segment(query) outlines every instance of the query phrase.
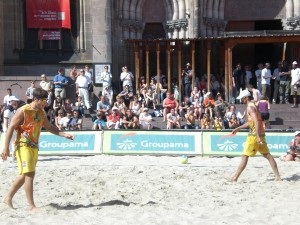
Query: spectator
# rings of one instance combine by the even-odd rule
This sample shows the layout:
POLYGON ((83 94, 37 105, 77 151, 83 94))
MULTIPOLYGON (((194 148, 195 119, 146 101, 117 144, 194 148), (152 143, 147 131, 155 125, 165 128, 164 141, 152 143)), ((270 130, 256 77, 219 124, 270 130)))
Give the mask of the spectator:
POLYGON ((204 76, 202 76, 199 84, 199 88, 200 90, 207 89, 207 82, 204 76))
POLYGON ((218 92, 220 91, 220 84, 219 82, 213 74, 211 77, 211 82, 210 86, 211 88, 211 92, 212 92, 215 97, 217 93, 218 92))
POLYGON ((107 128, 110 129, 120 129, 120 115, 118 113, 118 109, 117 107, 113 107, 112 109, 112 113, 107 118, 107 128))
POLYGON ((289 93, 290 88, 291 76, 291 71, 286 60, 285 59, 282 63, 282 68, 280 73, 279 71, 280 81, 279 92, 280 104, 286 103, 284 104, 290 104, 289 101, 289 97, 290 91, 289 93))
POLYGON ((59 124, 61 128, 61 130, 70 130, 70 125, 72 118, 72 113, 71 111, 67 111, 66 113, 66 117, 65 115, 64 117, 60 119, 59 124))
POLYGON ((147 112, 149 111, 148 108, 143 108, 143 114, 142 112, 139 116, 139 119, 140 129, 145 130, 145 129, 150 130, 152 127, 152 116, 147 112))
POLYGON ((215 115, 213 122, 213 124, 212 124, 214 129, 218 131, 220 131, 224 128, 223 125, 223 120, 220 113, 218 112, 216 112, 215 115))
POLYGON ((73 108, 73 102, 72 104, 70 99, 65 99, 64 106, 64 110, 67 111, 71 111, 73 110, 72 106, 73 108))
POLYGON ((68 79, 64 76, 63 69, 59 69, 57 75, 55 75, 53 80, 54 88, 55 97, 60 96, 63 101, 66 97, 66 89, 65 91, 67 84, 68 86, 68 79))
POLYGON ((90 111, 91 111, 91 107, 90 103, 88 87, 91 82, 90 78, 84 74, 86 72, 82 69, 81 69, 77 77, 76 82, 76 94, 77 92, 78 96, 81 96, 84 102, 86 108, 90 111))
MULTIPOLYGON (((162 83, 162 81, 165 77, 165 75, 161 73, 161 69, 159 69, 159 74, 160 78, 159 83, 162 83)), ((158 83, 158 74, 154 76, 154 80, 158 83)))
POLYGON ((170 111, 171 112, 167 114, 167 129, 174 129, 176 128, 180 129, 181 128, 180 117, 178 113, 174 111, 176 110, 175 109, 171 109, 170 111))
POLYGON ((300 131, 295 131, 294 134, 294 138, 290 141, 289 146, 289 150, 286 155, 280 157, 280 160, 285 161, 300 161, 300 131))
POLYGON ((245 111, 243 115, 238 111, 236 111, 236 107, 233 105, 231 105, 229 110, 230 111, 225 114, 224 125, 224 126, 227 130, 229 127, 229 122, 231 119, 232 114, 236 114, 236 116, 239 120, 241 125, 243 125, 245 122, 243 118, 244 118, 245 114, 245 111))
POLYGON ((128 109, 127 108, 126 113, 123 117, 122 121, 122 125, 124 129, 138 129, 139 121, 139 120, 136 114, 134 114, 132 110, 128 109))
POLYGON ((160 93, 160 98, 159 102, 162 103, 164 98, 166 97, 166 93, 168 89, 168 84, 166 78, 162 78, 161 88, 160 93))
POLYGON ((225 101, 223 100, 222 95, 223 94, 217 93, 217 101, 215 102, 215 106, 214 108, 215 114, 218 113, 219 113, 219 115, 223 118, 225 114, 226 110, 226 108, 227 108, 229 104, 225 101))
POLYGON ((30 104, 32 102, 33 98, 33 91, 34 91, 36 87, 35 86, 35 81, 31 81, 30 83, 30 87, 28 88, 27 88, 26 92, 27 102, 26 100, 27 104, 30 104))
POLYGON ((176 113, 178 109, 178 105, 179 107, 177 100, 174 99, 174 97, 172 97, 170 92, 167 92, 166 95, 166 97, 163 102, 163 109, 164 107, 163 113, 163 117, 164 117, 163 121, 166 121, 166 117, 168 113, 169 113, 171 109, 175 109, 176 113))
POLYGON ((88 77, 90 81, 88 85, 89 101, 89 105, 92 106, 93 104, 92 105, 93 101, 93 92, 94 88, 93 83, 94 78, 92 72, 91 70, 90 72, 90 67, 87 65, 85 65, 85 68, 84 75, 88 77))
POLYGON ((271 69, 270 71, 271 66, 270 63, 266 63, 265 66, 265 67, 262 71, 262 95, 263 95, 269 99, 270 99, 271 92, 271 88, 270 79, 272 78, 271 69))
POLYGON ((262 84, 261 81, 262 81, 261 76, 262 71, 263 67, 263 63, 259 63, 258 66, 258 68, 255 72, 256 77, 257 81, 257 88, 260 92, 260 94, 262 90, 261 85, 262 84))
POLYGON ((57 116, 57 113, 61 108, 63 111, 64 107, 64 103, 61 97, 59 96, 57 96, 54 101, 53 107, 55 115, 57 116))
POLYGON ((192 76, 192 70, 191 65, 192 64, 188 63, 187 62, 186 67, 183 71, 182 69, 182 84, 183 89, 182 94, 183 92, 184 96, 188 96, 189 97, 190 92, 191 94, 192 76))
POLYGON ((120 92, 118 96, 124 99, 124 102, 127 108, 129 107, 130 103, 130 101, 133 95, 132 91, 130 91, 129 86, 130 85, 126 85, 123 91, 120 92))
POLYGON ((104 86, 104 90, 102 91, 102 95, 105 96, 108 101, 111 107, 113 104, 113 91, 111 87, 112 86, 104 86))
POLYGON ((259 90, 254 88, 252 84, 248 84, 250 85, 247 85, 247 90, 252 94, 253 100, 254 102, 258 102, 260 100, 261 94, 259 90))
POLYGON ((116 102, 114 104, 114 108, 115 106, 118 110, 118 111, 121 115, 125 115, 126 110, 127 108, 124 102, 122 97, 118 96, 116 98, 116 102))
POLYGON ((245 73, 242 69, 242 67, 240 63, 238 63, 233 71, 232 76, 232 97, 232 104, 235 104, 235 100, 238 95, 239 95, 240 91, 240 89, 245 89, 245 73))
POLYGON ((64 119, 64 112, 61 108, 61 110, 59 110, 57 114, 58 114, 55 118, 55 125, 59 130, 63 130, 63 128, 62 124, 63 124, 61 120, 63 117, 64 119))
POLYGON ((128 71, 128 67, 126 66, 125 66, 122 68, 122 72, 120 76, 120 79, 123 83, 123 90, 125 90, 125 86, 127 85, 129 86, 129 90, 132 92, 133 91, 132 82, 134 78, 133 74, 132 73, 128 71))
POLYGON ((246 86, 249 85, 251 80, 253 76, 252 77, 251 66, 250 65, 246 65, 245 68, 245 84, 246 86))
POLYGON ((191 95, 186 97, 189 97, 190 102, 194 102, 195 95, 196 96, 197 96, 199 100, 200 95, 201 97, 201 92, 198 88, 198 87, 195 86, 193 89, 193 91, 189 94, 191 95))
POLYGON ((147 90, 148 90, 148 86, 147 83, 146 83, 144 78, 141 78, 140 85, 139 83, 139 88, 140 92, 144 95, 142 96, 146 96, 147 90))
POLYGON ((232 112, 231 117, 229 121, 229 129, 234 129, 240 126, 240 121, 237 117, 235 113, 233 113, 232 112))
POLYGON ((182 121, 187 111, 187 109, 193 104, 189 101, 189 97, 187 96, 185 96, 183 101, 179 107, 179 114, 182 119, 182 121))
POLYGON ((261 118, 264 124, 264 128, 271 129, 271 127, 269 121, 270 114, 269 113, 270 107, 270 103, 268 98, 262 95, 259 101, 256 103, 258 107, 258 111, 260 112, 261 116, 261 118))
POLYGON ((195 112, 194 105, 192 105, 188 108, 187 109, 187 113, 185 114, 186 124, 184 127, 184 129, 199 129, 199 125, 197 123, 197 116, 195 112))
POLYGON ((142 109, 141 105, 138 101, 138 97, 136 94, 133 98, 133 99, 130 103, 129 109, 136 115, 139 116, 139 113, 140 115, 142 109))
POLYGON ((278 96, 280 83, 280 76, 279 74, 282 70, 282 63, 280 60, 278 63, 278 67, 273 71, 273 75, 272 79, 274 80, 274 84, 273 97, 272 103, 275 104, 277 103, 278 96))
POLYGON ((41 77, 41 79, 40 84, 39 84, 42 89, 47 91, 48 92, 48 96, 52 97, 52 86, 51 82, 47 80, 46 74, 42 74, 41 77))
POLYGON ((110 110, 110 105, 107 100, 105 96, 101 96, 100 99, 99 103, 98 101, 97 104, 97 111, 103 113, 103 115, 110 110))
POLYGON ((200 122, 201 124, 201 129, 211 129, 211 121, 212 123, 210 115, 207 113, 205 113, 202 118, 200 122))
POLYGON ((293 105, 290 107, 294 108, 298 108, 298 97, 300 94, 300 70, 296 61, 295 60, 292 64, 291 77, 291 94, 293 97, 293 105))
POLYGON ((12 92, 11 88, 7 88, 7 94, 4 98, 3 102, 6 107, 9 103, 9 98, 12 96, 16 97, 16 96, 12 94, 12 92))
POLYGON ((77 74, 77 69, 76 65, 73 65, 73 66, 70 71, 69 76, 72 78, 70 79, 76 80, 78 73, 77 74))
POLYGON ((213 95, 211 92, 209 92, 205 95, 207 96, 203 101, 204 112, 207 113, 209 113, 210 117, 213 118, 213 112, 215 105, 215 103, 213 95))
POLYGON ((94 120, 92 130, 101 130, 105 129, 105 122, 103 118, 103 116, 104 118, 103 113, 99 112, 101 113, 97 113, 97 118, 94 120))
POLYGON ((108 70, 108 66, 104 66, 104 70, 100 75, 100 81, 102 82, 103 86, 104 87, 108 87, 106 86, 110 87, 111 85, 112 75, 108 70))
POLYGON ((70 125, 71 130, 82 130, 83 121, 81 117, 79 117, 79 113, 78 110, 73 110, 73 117, 71 118, 70 125))
POLYGON ((156 110, 157 100, 156 94, 151 90, 153 89, 148 89, 148 90, 145 97, 145 102, 146 102, 145 106, 149 108, 150 106, 151 104, 153 108, 155 110, 156 110))
POLYGON ((84 116, 84 103, 81 96, 79 96, 78 95, 77 100, 75 103, 76 108, 78 111, 80 116, 84 116))

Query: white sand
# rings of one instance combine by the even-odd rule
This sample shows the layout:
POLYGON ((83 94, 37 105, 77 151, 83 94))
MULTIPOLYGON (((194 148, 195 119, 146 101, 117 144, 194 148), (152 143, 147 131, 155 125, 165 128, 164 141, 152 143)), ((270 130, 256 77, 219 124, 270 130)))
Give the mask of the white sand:
MULTIPOLYGON (((282 162, 276 159, 283 181, 275 182, 268 162, 262 158, 252 158, 238 183, 229 183, 223 178, 232 175, 239 163, 241 158, 209 158, 195 157, 189 159, 189 164, 181 165, 179 157, 127 156, 106 156, 72 157, 58 156, 56 157, 41 157, 38 163, 34 193, 36 205, 43 208, 43 212, 32 214, 28 213, 27 208, 28 207, 23 188, 16 194, 13 202, 17 210, 11 210, 4 204, 0 203, 0 224, 28 224, 32 225, 49 224, 69 225, 76 224, 110 224, 114 225, 131 224, 162 224, 166 225, 205 224, 256 224, 299 224, 300 203, 299 198, 300 188, 300 163, 294 162, 282 162)), ((2 198, 12 183, 17 173, 17 168, 9 163, 0 163, 1 180, 0 185, 0 197, 2 198)))

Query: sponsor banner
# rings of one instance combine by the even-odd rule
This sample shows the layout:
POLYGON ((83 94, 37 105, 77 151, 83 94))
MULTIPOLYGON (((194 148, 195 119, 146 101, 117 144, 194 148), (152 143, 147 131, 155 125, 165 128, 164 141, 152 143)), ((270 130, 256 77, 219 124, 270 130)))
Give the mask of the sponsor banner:
POLYGON ((162 132, 156 131, 104 131, 103 153, 112 154, 135 154, 139 153, 158 154, 201 154, 201 132, 191 132, 169 131, 162 132))
POLYGON ((70 14, 70 0, 26 0, 26 6, 27 24, 27 28, 64 28, 71 29, 70 14))
MULTIPOLYGON (((236 134, 238 135, 232 136, 227 136, 230 132, 203 132, 203 139, 204 155, 227 155, 234 156, 242 154, 248 133, 246 132, 240 132, 236 134)), ((266 135, 266 140, 271 153, 274 156, 279 156, 285 153, 289 148, 289 143, 293 137, 293 133, 277 133, 267 132, 266 135)))
POLYGON ((38 40, 60 40, 61 38, 61 32, 58 30, 39 30, 38 35, 38 40))
POLYGON ((87 131, 85 132, 71 132, 74 136, 74 141, 55 135, 48 132, 42 132, 39 141, 39 154, 43 155, 58 154, 97 154, 101 153, 101 148, 102 132, 87 131))

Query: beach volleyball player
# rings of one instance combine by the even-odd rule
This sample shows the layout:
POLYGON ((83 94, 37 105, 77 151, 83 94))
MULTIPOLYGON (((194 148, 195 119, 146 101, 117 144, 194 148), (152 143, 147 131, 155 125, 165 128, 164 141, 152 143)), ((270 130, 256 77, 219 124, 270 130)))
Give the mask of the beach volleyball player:
POLYGON ((245 104, 247 104, 247 110, 248 122, 238 127, 232 131, 232 134, 235 134, 241 129, 249 128, 249 132, 243 152, 242 156, 242 160, 237 170, 233 176, 228 180, 236 182, 248 163, 248 158, 256 155, 257 151, 261 153, 269 162, 275 175, 275 181, 280 181, 281 180, 277 166, 277 165, 268 148, 265 138, 265 133, 261 117, 259 112, 255 104, 251 99, 252 98, 250 92, 247 90, 243 90, 237 98, 241 100, 245 104))
POLYGON ((74 136, 71 134, 59 131, 56 127, 52 126, 47 118, 44 108, 46 104, 48 96, 48 92, 40 88, 36 88, 33 92, 33 101, 29 104, 27 104, 18 109, 11 122, 6 133, 5 142, 1 156, 3 160, 6 160, 9 155, 9 144, 15 129, 16 131, 16 139, 14 143, 15 146, 16 156, 18 164, 19 174, 5 197, 4 196, 3 202, 11 208, 13 208, 12 200, 17 191, 24 185, 27 200, 29 204, 29 210, 37 210, 34 202, 33 195, 33 182, 35 174, 35 169, 38 158, 38 141, 41 129, 43 127, 53 134, 73 140, 74 136))

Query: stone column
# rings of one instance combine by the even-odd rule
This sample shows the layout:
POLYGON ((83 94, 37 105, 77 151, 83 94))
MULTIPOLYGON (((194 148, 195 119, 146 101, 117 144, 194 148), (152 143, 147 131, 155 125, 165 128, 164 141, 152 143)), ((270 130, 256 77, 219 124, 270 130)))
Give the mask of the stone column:
MULTIPOLYGON (((3 35, 0 35, 0 76, 3 76, 4 74, 3 70, 4 54, 4 39, 3 35)), ((4 34, 3 19, 3 1, 5 0, 0 0, 0 33, 4 34)))
POLYGON ((294 16, 296 17, 300 16, 300 1, 298 0, 294 0, 294 16))

